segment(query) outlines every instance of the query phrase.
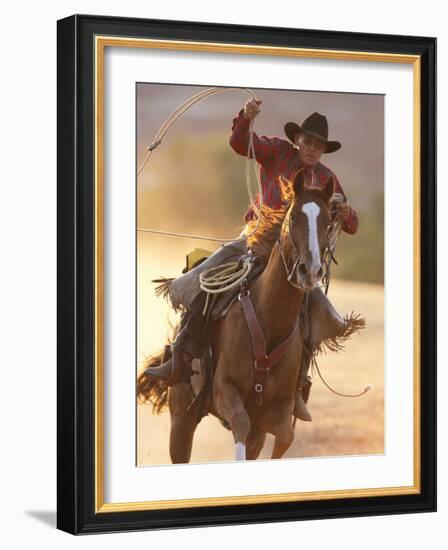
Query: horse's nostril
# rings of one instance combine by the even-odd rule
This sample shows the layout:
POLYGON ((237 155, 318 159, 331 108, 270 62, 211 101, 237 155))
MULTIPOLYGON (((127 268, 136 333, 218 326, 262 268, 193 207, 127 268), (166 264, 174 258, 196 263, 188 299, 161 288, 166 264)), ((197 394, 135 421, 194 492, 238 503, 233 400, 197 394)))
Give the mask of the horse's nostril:
POLYGON ((305 264, 306 263, 301 263, 298 268, 298 269, 300 275, 305 276, 308 274, 308 270, 305 264))

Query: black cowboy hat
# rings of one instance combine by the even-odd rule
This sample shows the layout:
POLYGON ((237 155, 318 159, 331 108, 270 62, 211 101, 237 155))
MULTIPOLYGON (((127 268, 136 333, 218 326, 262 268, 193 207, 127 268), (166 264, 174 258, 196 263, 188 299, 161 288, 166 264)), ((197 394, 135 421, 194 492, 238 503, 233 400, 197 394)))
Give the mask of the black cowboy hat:
POLYGON ((294 138, 297 133, 303 133, 318 138, 326 143, 325 153, 331 153, 336 151, 341 148, 341 143, 337 141, 328 141, 328 123, 326 117, 316 112, 315 112, 304 120, 301 126, 293 122, 285 123, 284 130, 289 140, 295 144, 294 138))

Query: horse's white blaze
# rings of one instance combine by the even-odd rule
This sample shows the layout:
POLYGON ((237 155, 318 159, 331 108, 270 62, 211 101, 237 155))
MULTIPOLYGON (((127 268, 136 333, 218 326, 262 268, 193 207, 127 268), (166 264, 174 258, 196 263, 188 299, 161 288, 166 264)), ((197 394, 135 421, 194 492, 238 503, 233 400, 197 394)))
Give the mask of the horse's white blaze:
POLYGON ((238 441, 235 445, 235 460, 246 460, 246 445, 238 441))
POLYGON ((312 262, 311 271, 317 272, 320 269, 321 265, 320 253, 319 249, 317 233, 317 218, 320 212, 320 208, 315 202, 306 203, 302 206, 302 210, 308 218, 308 226, 309 248, 312 258, 312 262))

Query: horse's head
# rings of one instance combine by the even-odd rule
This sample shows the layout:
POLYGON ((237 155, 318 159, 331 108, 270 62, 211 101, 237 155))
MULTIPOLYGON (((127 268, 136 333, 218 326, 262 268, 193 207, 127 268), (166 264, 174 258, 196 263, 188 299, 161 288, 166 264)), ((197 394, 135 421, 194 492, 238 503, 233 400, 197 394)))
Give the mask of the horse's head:
POLYGON ((328 228, 330 221, 329 201, 334 191, 334 181, 331 177, 323 190, 311 189, 305 187, 304 173, 301 169, 296 175, 293 182, 294 197, 286 221, 289 227, 290 253, 292 255, 293 269, 289 274, 290 282, 296 280, 297 284, 305 289, 311 289, 319 283, 323 275, 323 259, 325 250, 328 244, 328 228))

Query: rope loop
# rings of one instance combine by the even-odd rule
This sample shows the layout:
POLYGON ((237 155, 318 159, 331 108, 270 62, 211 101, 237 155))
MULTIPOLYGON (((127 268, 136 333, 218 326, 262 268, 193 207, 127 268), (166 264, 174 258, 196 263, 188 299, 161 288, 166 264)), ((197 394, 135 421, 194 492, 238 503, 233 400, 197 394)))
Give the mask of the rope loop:
MULTIPOLYGON (((144 228, 138 228, 138 231, 143 232, 168 236, 172 236, 223 243, 230 242, 237 242, 245 240, 257 232, 261 221, 261 215, 263 204, 263 195, 260 176, 260 171, 255 158, 255 151, 253 139, 253 129, 254 119, 250 120, 249 133, 248 148, 246 160, 246 185, 251 206, 257 218, 257 222, 253 230, 249 233, 237 238, 219 238, 159 230, 144 228), (251 163, 256 174, 257 188, 259 200, 259 206, 257 206, 255 198, 252 191, 250 179, 250 167, 251 163)), ((159 129, 152 144, 147 147, 148 152, 141 166, 137 172, 138 178, 147 164, 153 151, 161 144, 164 137, 174 122, 196 103, 212 95, 230 90, 246 92, 252 99, 256 99, 252 91, 246 88, 228 87, 230 88, 210 88, 202 91, 190 98, 177 108, 165 121, 159 129)))

